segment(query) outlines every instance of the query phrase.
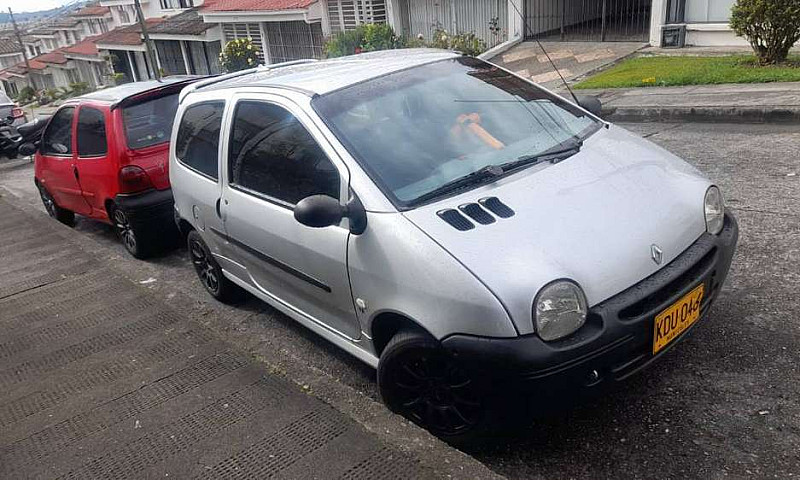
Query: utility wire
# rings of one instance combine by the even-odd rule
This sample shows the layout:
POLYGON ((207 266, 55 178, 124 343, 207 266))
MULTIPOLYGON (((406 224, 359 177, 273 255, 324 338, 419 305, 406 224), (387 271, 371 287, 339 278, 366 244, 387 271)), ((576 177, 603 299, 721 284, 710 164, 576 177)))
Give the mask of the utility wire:
POLYGON ((553 69, 558 75, 566 88, 574 100, 576 104, 579 104, 579 100, 560 71, 555 64, 537 37, 533 32, 528 23, 525 16, 522 13, 517 7, 516 0, 513 1, 509 2, 522 20, 524 29, 523 30, 523 39, 526 35, 526 32, 529 32, 531 36, 535 41, 546 57, 553 69))

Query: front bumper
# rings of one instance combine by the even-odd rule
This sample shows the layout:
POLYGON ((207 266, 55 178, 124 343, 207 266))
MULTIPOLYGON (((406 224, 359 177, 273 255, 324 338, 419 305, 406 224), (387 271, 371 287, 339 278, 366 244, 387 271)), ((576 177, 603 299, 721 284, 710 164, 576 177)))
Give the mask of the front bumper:
POLYGON ((502 377, 533 386, 549 389, 591 387, 611 381, 620 381, 643 369, 683 339, 703 318, 718 295, 728 273, 738 239, 738 226, 734 216, 726 214, 724 228, 720 235, 705 234, 673 261, 655 274, 615 296, 590 309, 586 324, 573 336, 554 342, 543 342, 536 334, 509 339, 487 338, 464 335, 453 335, 443 340, 442 345, 470 368, 492 378, 502 377), (705 293, 701 306, 701 318, 657 354, 652 353, 654 317, 700 284, 705 283, 705 293))
POLYGON ((156 227, 163 226, 170 229, 174 224, 173 218, 174 202, 171 189, 157 190, 153 189, 144 192, 132 194, 120 194, 115 197, 115 202, 118 208, 123 210, 134 227, 156 227))

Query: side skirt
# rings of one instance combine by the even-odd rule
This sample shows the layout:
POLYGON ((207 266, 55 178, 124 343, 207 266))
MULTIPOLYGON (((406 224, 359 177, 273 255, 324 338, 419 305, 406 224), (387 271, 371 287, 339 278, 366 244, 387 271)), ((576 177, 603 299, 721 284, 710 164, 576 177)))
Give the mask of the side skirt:
POLYGON ((289 305, 259 289, 251 284, 242 280, 238 277, 227 270, 223 269, 223 274, 233 282, 250 293, 257 297, 301 324, 373 368, 377 368, 379 359, 372 353, 366 350, 361 347, 361 341, 347 338, 336 332, 328 328, 316 320, 305 315, 289 305))

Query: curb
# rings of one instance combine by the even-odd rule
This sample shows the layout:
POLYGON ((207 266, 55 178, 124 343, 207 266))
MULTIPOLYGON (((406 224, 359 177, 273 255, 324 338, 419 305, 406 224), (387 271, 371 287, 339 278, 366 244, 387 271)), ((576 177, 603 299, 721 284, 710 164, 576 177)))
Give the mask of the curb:
POLYGON ((800 107, 654 107, 623 107, 605 106, 603 110, 603 118, 610 121, 635 123, 646 122, 663 122, 667 123, 682 122, 713 123, 777 124, 800 124, 800 107))

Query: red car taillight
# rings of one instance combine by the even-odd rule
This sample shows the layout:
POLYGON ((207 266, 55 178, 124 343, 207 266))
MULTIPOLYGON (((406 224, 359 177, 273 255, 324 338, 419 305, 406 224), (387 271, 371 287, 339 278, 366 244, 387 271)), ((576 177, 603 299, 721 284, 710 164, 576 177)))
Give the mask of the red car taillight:
POLYGON ((129 165, 120 169, 119 176, 121 193, 135 193, 153 188, 153 185, 148 175, 141 167, 129 165))
POLYGON ((24 112, 22 108, 16 107, 15 106, 12 110, 11 115, 13 118, 19 118, 24 116, 24 112))

